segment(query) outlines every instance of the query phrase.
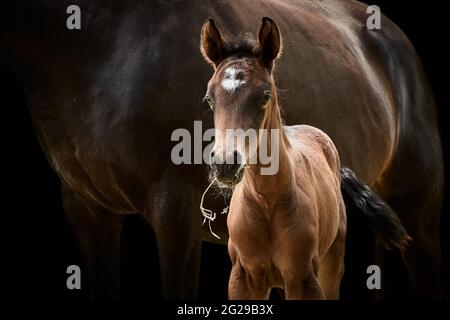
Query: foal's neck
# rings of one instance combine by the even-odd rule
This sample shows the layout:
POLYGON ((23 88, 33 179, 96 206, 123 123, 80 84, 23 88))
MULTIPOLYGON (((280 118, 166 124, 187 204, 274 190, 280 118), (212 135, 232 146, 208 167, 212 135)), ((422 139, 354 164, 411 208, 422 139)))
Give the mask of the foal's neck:
POLYGON ((291 196, 291 188, 293 181, 293 171, 291 161, 289 154, 290 144, 282 125, 282 122, 276 94, 267 107, 263 122, 261 129, 267 129, 267 140, 261 143, 268 143, 267 150, 272 155, 276 148, 278 148, 279 160, 279 167, 277 172, 272 175, 261 175, 261 168, 265 166, 260 163, 259 156, 257 165, 251 165, 246 168, 243 179, 245 189, 255 196, 264 198, 270 207, 270 202, 276 203, 285 201, 291 196), (272 129, 278 129, 277 143, 272 146, 272 129))

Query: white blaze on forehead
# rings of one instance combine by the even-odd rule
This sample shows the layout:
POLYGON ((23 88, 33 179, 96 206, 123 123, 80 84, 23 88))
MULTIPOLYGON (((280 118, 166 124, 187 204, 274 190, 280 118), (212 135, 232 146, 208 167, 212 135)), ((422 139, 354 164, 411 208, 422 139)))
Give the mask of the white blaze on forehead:
POLYGON ((224 76, 222 81, 221 84, 224 89, 228 92, 232 93, 238 88, 247 82, 241 78, 242 72, 242 70, 237 67, 230 66, 232 67, 227 67, 224 72, 224 76))

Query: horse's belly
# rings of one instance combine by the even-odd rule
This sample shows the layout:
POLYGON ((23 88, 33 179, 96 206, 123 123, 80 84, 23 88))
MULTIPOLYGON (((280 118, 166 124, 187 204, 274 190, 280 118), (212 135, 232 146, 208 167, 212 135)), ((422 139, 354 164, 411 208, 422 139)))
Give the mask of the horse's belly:
POLYGON ((49 159, 53 167, 63 183, 67 187, 86 198, 86 199, 104 207, 113 213, 131 213, 142 212, 142 208, 146 207, 146 203, 150 196, 152 181, 157 180, 158 165, 155 161, 152 165, 150 157, 148 161, 149 165, 145 172, 142 169, 136 162, 127 162, 122 161, 109 150, 102 150, 102 147, 94 148, 84 148, 81 146, 86 146, 86 142, 72 146, 68 143, 65 147, 55 146, 48 151, 49 159))

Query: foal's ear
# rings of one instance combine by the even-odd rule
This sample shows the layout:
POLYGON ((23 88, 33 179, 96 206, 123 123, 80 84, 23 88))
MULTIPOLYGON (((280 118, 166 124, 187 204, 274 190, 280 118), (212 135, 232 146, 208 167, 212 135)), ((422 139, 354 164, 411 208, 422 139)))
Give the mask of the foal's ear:
POLYGON ((258 38, 259 44, 261 51, 261 58, 267 66, 271 67, 274 60, 279 57, 282 49, 282 41, 280 33, 278 27, 274 21, 271 18, 265 17, 262 20, 262 24, 259 33, 258 38))
POLYGON ((204 22, 201 33, 200 47, 202 54, 206 61, 216 67, 220 63, 223 58, 222 56, 224 45, 224 41, 222 37, 220 32, 214 23, 213 19, 209 18, 204 22))

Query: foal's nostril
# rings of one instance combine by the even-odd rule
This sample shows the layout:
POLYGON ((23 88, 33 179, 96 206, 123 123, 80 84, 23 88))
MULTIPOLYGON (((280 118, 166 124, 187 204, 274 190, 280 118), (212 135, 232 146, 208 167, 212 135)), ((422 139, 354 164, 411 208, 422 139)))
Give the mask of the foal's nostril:
POLYGON ((242 158, 239 152, 235 151, 234 151, 233 155, 229 156, 227 159, 225 167, 226 167, 226 171, 227 175, 235 175, 240 167, 242 162, 242 158))
POLYGON ((242 163, 242 156, 238 151, 234 151, 233 153, 226 156, 222 153, 216 156, 212 151, 211 154, 211 168, 214 173, 216 178, 220 181, 235 181, 242 163), (221 154, 224 157, 220 157, 221 154))
POLYGON ((240 166, 242 162, 242 158, 240 153, 238 151, 234 151, 233 155, 234 157, 234 163, 239 165, 240 166))

